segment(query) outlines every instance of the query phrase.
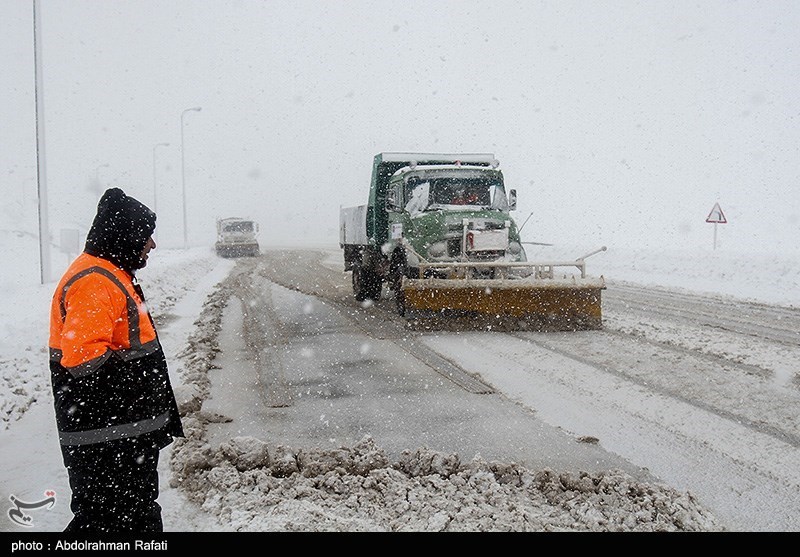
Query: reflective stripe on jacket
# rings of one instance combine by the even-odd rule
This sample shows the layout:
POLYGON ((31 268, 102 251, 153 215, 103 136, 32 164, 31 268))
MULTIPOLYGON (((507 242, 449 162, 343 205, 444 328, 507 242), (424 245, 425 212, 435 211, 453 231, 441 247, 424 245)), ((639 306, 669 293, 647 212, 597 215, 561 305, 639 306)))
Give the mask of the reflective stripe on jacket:
POLYGON ((54 293, 51 305, 49 350, 53 393, 61 445, 82 445, 135 437, 149 440, 162 447, 172 441, 172 436, 183 436, 180 419, 169 379, 165 357, 141 291, 130 275, 107 260, 84 253, 75 260, 61 279, 54 293))

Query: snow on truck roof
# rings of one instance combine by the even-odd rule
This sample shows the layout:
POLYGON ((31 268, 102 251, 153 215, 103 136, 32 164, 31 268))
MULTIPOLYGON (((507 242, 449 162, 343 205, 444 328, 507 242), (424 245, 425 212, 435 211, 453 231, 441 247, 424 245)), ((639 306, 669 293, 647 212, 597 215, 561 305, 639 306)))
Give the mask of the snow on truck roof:
POLYGON ((402 174, 415 171, 430 171, 445 170, 449 171, 454 170, 464 170, 486 172, 488 171, 499 172, 499 169, 493 168, 488 168, 485 166, 470 165, 442 164, 433 165, 425 164, 418 166, 405 166, 394 172, 392 176, 396 176, 402 174))
POLYGON ((496 166, 500 164, 493 153, 418 153, 396 152, 380 153, 378 156, 382 162, 415 162, 419 164, 423 164, 427 161, 434 161, 441 163, 448 161, 464 163, 485 164, 496 166))

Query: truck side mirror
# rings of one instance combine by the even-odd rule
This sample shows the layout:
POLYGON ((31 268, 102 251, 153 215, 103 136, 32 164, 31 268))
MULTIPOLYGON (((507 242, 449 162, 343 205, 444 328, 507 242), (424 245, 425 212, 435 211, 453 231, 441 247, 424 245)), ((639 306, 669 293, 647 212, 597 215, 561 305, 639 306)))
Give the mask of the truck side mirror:
POLYGON ((516 190, 512 188, 509 192, 509 196, 508 200, 509 204, 509 210, 514 210, 516 209, 517 199, 516 190))

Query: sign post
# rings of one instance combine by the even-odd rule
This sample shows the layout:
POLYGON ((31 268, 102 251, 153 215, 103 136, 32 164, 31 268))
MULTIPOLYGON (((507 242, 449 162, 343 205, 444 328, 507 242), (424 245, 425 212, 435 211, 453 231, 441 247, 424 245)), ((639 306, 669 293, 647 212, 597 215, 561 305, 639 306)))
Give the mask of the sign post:
POLYGON ((706 220, 707 223, 714 223, 714 228, 713 249, 716 250, 717 236, 717 225, 727 223, 727 220, 724 215, 718 202, 713 207, 706 220))

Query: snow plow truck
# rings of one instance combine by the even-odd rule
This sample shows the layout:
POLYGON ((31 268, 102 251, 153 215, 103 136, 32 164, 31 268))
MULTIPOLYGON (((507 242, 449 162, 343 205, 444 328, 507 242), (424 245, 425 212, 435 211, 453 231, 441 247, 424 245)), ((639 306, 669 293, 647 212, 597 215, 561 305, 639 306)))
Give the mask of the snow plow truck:
POLYGON ((257 238, 258 228, 258 223, 249 219, 237 217, 219 218, 216 222, 217 232, 217 237, 215 245, 215 250, 217 255, 224 258, 253 257, 260 255, 260 250, 257 238))
POLYGON ((380 300, 384 283, 393 294, 396 310, 402 316, 417 319, 429 317, 463 321, 464 317, 490 327, 509 326, 526 330, 575 330, 598 329, 602 327, 601 292, 605 287, 604 279, 586 276, 585 258, 606 249, 602 248, 575 260, 531 262, 527 259, 517 226, 510 214, 516 207, 516 189, 506 190, 502 172, 494 155, 488 153, 454 154, 401 153, 385 152, 374 156, 368 202, 363 205, 340 208, 339 242, 344 254, 344 270, 352 272, 353 295, 357 301, 380 300))

